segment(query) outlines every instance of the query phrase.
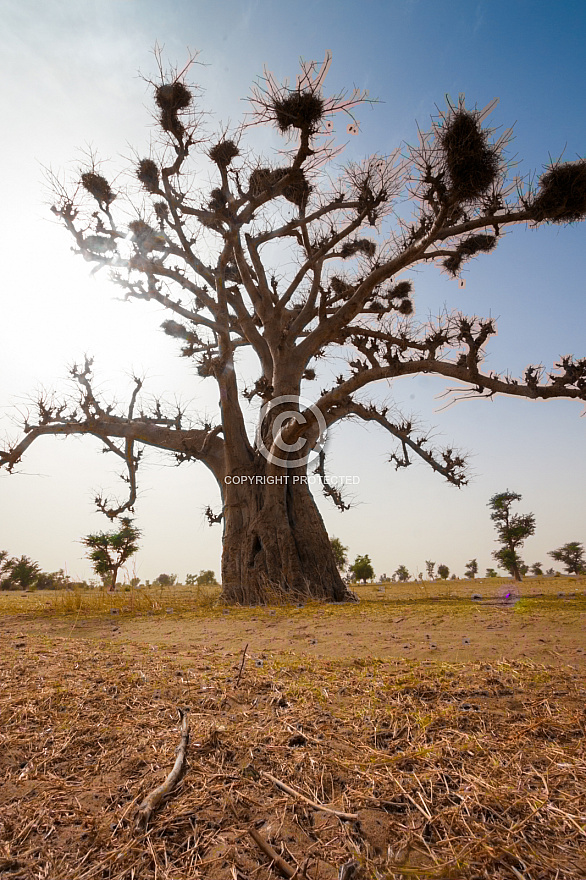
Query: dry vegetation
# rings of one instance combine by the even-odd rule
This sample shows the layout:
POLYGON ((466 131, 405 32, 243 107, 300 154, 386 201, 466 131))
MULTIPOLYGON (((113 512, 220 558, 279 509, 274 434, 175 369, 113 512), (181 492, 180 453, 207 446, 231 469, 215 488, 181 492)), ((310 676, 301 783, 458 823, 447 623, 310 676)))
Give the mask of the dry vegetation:
MULTIPOLYGON (((265 880, 281 875, 324 879, 411 878, 565 880, 586 877, 586 681, 577 666, 516 661, 457 663, 374 658, 334 661, 304 657, 290 651, 248 655, 240 675, 242 652, 213 650, 202 644, 190 651, 127 642, 77 640, 35 634, 33 619, 64 620, 73 627, 84 610, 107 617, 118 602, 121 618, 130 594, 120 593, 101 611, 98 592, 68 606, 65 594, 1 595, 0 613, 21 625, 19 635, 7 643, 0 668, 0 877, 18 880, 107 878, 265 880), (189 710, 191 733, 186 774, 145 831, 136 829, 134 818, 141 801, 170 772, 179 740, 178 706, 189 710), (260 846, 268 844, 282 861, 273 863, 260 846)), ((364 601, 358 606, 322 606, 322 612, 358 622, 365 607, 405 602, 433 602, 437 592, 449 587, 454 608, 474 590, 502 592, 502 585, 477 582, 425 585, 428 596, 410 598, 420 585, 392 585, 383 597, 376 586, 359 587, 364 601)), ((195 602, 192 590, 136 592, 133 601, 158 603, 146 611, 165 614, 167 608, 217 619, 223 613, 211 588, 195 602)), ((526 581, 523 593, 549 591, 552 604, 560 591, 579 590, 571 604, 584 611, 584 581, 526 581)), ((258 617, 258 608, 229 611, 236 617, 258 617)), ((275 615, 291 615, 294 609, 276 608, 275 615)), ((307 606, 296 614, 313 614, 307 606)))

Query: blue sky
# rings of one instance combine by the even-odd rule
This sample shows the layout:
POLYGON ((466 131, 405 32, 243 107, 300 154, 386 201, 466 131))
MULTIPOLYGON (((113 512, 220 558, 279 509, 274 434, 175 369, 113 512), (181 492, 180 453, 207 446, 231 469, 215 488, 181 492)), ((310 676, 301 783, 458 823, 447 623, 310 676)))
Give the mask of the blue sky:
MULTIPOLYGON (((200 52, 192 77, 206 90, 201 106, 213 111, 207 126, 240 119, 251 84, 265 66, 279 79, 297 76, 299 58, 322 60, 327 49, 334 55, 326 90, 366 88, 379 103, 359 108, 360 134, 348 143, 343 160, 389 151, 418 137, 416 123, 427 128, 430 116, 461 93, 480 107, 499 97, 490 124, 505 129, 515 124, 509 155, 519 163, 515 173, 540 172, 549 158, 584 156, 586 137, 584 106, 586 11, 583 3, 503 2, 331 2, 174 2, 143 0, 27 0, 26 4, 0 1, 0 68, 2 75, 2 239, 4 247, 0 344, 0 428, 14 436, 13 415, 38 387, 64 389, 67 366, 87 352, 94 355, 99 386, 122 397, 132 368, 146 371, 151 391, 192 401, 194 409, 213 407, 214 390, 199 382, 159 328, 164 314, 145 305, 120 303, 105 277, 89 278, 89 266, 71 253, 68 237, 52 219, 41 165, 76 173, 84 147, 95 146, 109 175, 129 165, 134 149, 146 155, 153 129, 148 90, 138 73, 154 76, 153 45, 162 44, 166 60, 182 67, 192 49, 200 52)), ((406 410, 418 413, 444 439, 471 452, 472 485, 458 491, 419 464, 397 473, 388 462, 388 439, 375 430, 351 425, 336 429, 328 442, 331 474, 358 476, 354 509, 344 515, 320 502, 328 530, 350 547, 350 554, 369 553, 378 573, 394 571, 400 563, 417 573, 430 558, 461 574, 466 560, 477 556, 483 572, 495 547, 486 503, 491 495, 508 487, 524 495, 519 509, 536 513, 537 531, 524 550, 526 560, 548 562, 547 551, 571 540, 586 541, 586 422, 580 402, 533 402, 510 399, 461 402, 441 412, 443 381, 422 377, 396 383, 392 396, 406 410)), ((496 253, 475 260, 465 268, 466 290, 434 268, 412 272, 419 318, 447 307, 498 318, 498 335, 489 346, 488 368, 519 373, 528 362, 552 366, 560 354, 586 355, 586 226, 518 228, 503 239, 496 253)), ((63 567, 79 577, 91 574, 78 539, 108 525, 91 505, 95 488, 116 488, 116 463, 101 455, 97 440, 45 441, 31 450, 17 476, 0 475, 0 548, 34 557, 47 571, 63 567)), ((203 467, 174 468, 169 460, 155 455, 142 475, 136 523, 144 530, 143 547, 135 562, 138 576, 152 579, 160 572, 219 571, 220 529, 210 530, 201 514, 206 505, 219 506, 216 486, 203 467)), ((273 131, 249 130, 249 145, 267 153, 279 143, 273 131)))

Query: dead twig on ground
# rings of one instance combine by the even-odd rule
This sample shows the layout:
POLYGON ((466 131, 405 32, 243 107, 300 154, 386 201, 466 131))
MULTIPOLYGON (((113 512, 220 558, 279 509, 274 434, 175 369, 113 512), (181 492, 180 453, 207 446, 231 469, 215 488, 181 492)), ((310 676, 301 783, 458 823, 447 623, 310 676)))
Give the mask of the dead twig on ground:
POLYGON ((258 832, 255 828, 249 828, 248 832, 253 839, 260 848, 272 861, 282 875, 287 878, 292 878, 297 874, 297 870, 290 865, 280 856, 276 852, 270 845, 258 832))
POLYGON ((358 819, 358 814, 354 813, 348 813, 329 808, 317 803, 289 786, 266 771, 262 771, 261 775, 267 778, 282 790, 302 800, 314 809, 333 815, 343 820, 353 821, 358 819))
POLYGON ((181 739, 177 751, 177 757, 173 768, 163 783, 150 793, 143 801, 137 811, 135 822, 136 828, 142 830, 146 829, 152 815, 163 799, 167 797, 175 787, 183 774, 186 760, 187 749, 189 741, 189 721, 185 710, 179 708, 179 712, 181 724, 181 739))
POLYGON ((242 659, 235 687, 238 687, 243 669, 245 661, 247 648, 248 648, 248 643, 247 643, 244 649, 242 659))

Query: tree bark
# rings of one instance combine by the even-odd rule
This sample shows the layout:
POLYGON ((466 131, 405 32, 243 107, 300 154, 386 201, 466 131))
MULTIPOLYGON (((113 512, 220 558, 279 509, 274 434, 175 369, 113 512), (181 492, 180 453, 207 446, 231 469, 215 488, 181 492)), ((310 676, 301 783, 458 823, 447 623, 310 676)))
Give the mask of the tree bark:
POLYGON ((309 598, 336 601, 356 600, 354 594, 348 590, 340 577, 325 526, 304 476, 297 473, 283 471, 279 474, 249 473, 228 478, 224 487, 224 526, 222 568, 223 600, 244 604, 260 604, 273 600, 302 601, 309 598))
POLYGON ((116 586, 119 567, 118 566, 112 569, 112 575, 109 590, 109 592, 115 592, 116 586))

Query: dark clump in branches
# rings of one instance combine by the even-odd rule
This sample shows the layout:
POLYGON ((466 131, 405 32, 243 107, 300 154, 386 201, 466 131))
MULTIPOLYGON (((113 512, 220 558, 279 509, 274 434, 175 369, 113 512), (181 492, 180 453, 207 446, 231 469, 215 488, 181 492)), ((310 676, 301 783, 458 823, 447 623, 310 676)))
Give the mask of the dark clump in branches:
POLYGON ((234 158, 236 158, 239 154, 239 150, 236 144, 231 140, 225 139, 212 146, 208 153, 210 159, 220 166, 224 167, 228 167, 234 158))
POLYGON ((414 310, 413 303, 408 299, 406 298, 401 300, 400 304, 397 307, 397 311, 401 314, 406 316, 412 314, 414 310))
POLYGON ((406 280, 400 282, 392 287, 391 291, 391 295, 393 299, 404 298, 408 297, 411 293, 413 289, 413 285, 411 281, 406 280))
POLYGON ((287 176, 288 181, 283 189, 283 197, 298 207, 304 207, 311 191, 311 188, 301 169, 277 169, 275 176, 277 182, 287 176))
POLYGON ((491 251, 496 247, 497 241, 497 236, 493 235, 480 233, 481 234, 472 235, 461 241, 451 255, 444 260, 443 265, 450 274, 456 275, 464 261, 481 252, 487 253, 491 251))
POLYGON ((545 221, 556 223, 574 222, 586 219, 586 160, 583 159, 577 162, 557 165, 549 169, 540 179, 539 191, 532 205, 534 217, 538 222, 545 221))
POLYGON ((164 84, 158 87, 155 92, 155 100, 161 111, 160 120, 161 127, 167 132, 171 133, 180 138, 184 132, 184 128, 178 117, 179 111, 184 110, 191 104, 193 98, 192 93, 189 89, 183 82, 177 80, 172 83, 164 84))
POLYGON ((304 207, 311 192, 311 188, 302 170, 294 168, 290 169, 284 168, 273 169, 267 168, 257 168, 249 177, 249 188, 251 196, 255 198, 262 198, 266 192, 286 178, 287 181, 282 190, 283 197, 299 207, 304 207))
POLYGON ((483 129, 477 114, 463 109, 457 109, 445 122, 440 133, 440 140, 451 185, 451 192, 457 201, 472 201, 483 195, 496 181, 500 166, 498 152, 488 141, 488 133, 483 129))
POLYGON ((138 179, 143 185, 146 191, 150 193, 157 193, 159 190, 159 184, 160 182, 158 169, 154 161, 150 159, 142 159, 137 168, 136 175, 138 179))
POLYGON ((259 198, 271 187, 274 182, 272 178, 273 171, 269 168, 257 168, 251 173, 249 180, 249 187, 250 195, 254 198, 259 198))
POLYGON ((316 131, 323 116, 324 108, 324 101, 319 95, 309 90, 303 91, 294 91, 282 98, 275 98, 273 106, 276 124, 281 133, 287 133, 292 127, 312 134, 316 131))
POLYGON ((100 206, 108 207, 114 200, 116 196, 107 180, 101 175, 93 171, 89 171, 81 174, 81 181, 83 188, 94 197, 100 206))
POLYGON ((344 260, 359 253, 372 258, 376 252, 376 243, 368 239, 358 239, 353 241, 345 242, 340 249, 340 255, 344 260))
POLYGON ((128 227, 132 234, 132 239, 140 250, 146 252, 159 249, 164 246, 164 238, 160 235, 145 222, 142 220, 138 220, 129 222, 128 227))

